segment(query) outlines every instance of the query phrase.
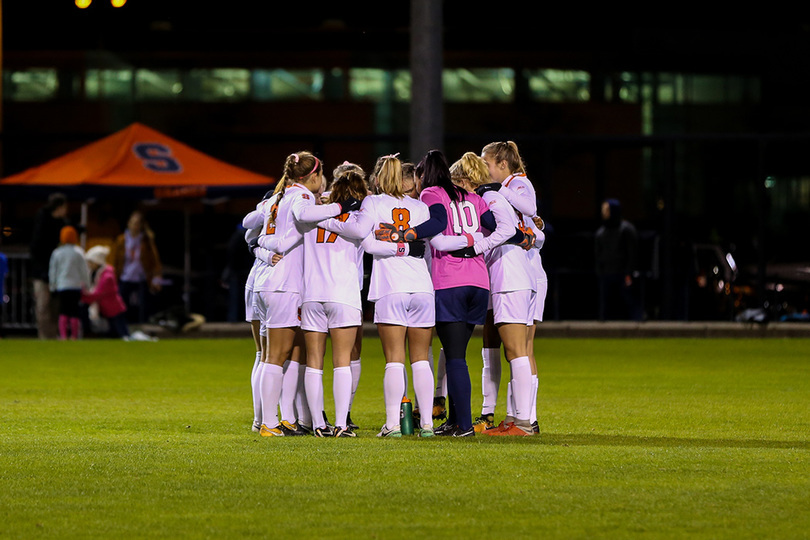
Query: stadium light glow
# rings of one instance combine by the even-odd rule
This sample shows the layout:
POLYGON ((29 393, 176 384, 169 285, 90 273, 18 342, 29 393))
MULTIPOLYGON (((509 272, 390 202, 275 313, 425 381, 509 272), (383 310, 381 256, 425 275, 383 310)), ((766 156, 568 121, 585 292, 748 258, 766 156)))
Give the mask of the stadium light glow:
POLYGON ((92 2, 92 0, 75 0, 75 5, 80 9, 85 9, 89 7, 92 2))
POLYGON ((116 8, 119 8, 124 6, 127 0, 111 0, 111 5, 116 8))

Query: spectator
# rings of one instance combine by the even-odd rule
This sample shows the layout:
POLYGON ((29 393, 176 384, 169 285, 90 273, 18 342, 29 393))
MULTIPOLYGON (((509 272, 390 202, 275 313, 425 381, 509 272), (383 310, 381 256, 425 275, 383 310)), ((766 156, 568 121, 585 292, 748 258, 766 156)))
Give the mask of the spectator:
POLYGON ((121 295, 127 307, 127 317, 130 322, 145 323, 149 314, 150 295, 158 293, 161 287, 162 271, 160 259, 156 246, 153 233, 145 221, 143 214, 138 210, 131 214, 125 231, 117 237, 112 250, 112 262, 119 282, 121 295))
POLYGON ((49 196, 47 203, 39 209, 35 217, 30 248, 31 258, 31 274, 33 278, 35 305, 35 312, 39 339, 55 339, 57 335, 57 317, 56 302, 52 300, 49 285, 49 268, 51 255, 60 243, 60 231, 67 223, 67 199, 63 193, 54 193, 49 196))
POLYGON ((82 291, 88 288, 90 283, 88 270, 84 257, 84 252, 78 245, 78 234, 75 228, 70 226, 64 226, 60 232, 60 246, 55 249, 51 255, 49 267, 49 280, 50 290, 58 295, 59 312, 58 323, 59 338, 63 340, 67 339, 69 333, 72 340, 80 339, 80 300, 82 291))
POLYGON ((90 269, 92 286, 89 291, 82 294, 82 302, 89 304, 97 303, 99 314, 108 321, 110 336, 129 340, 130 334, 126 319, 126 306, 120 295, 114 268, 105 262, 110 251, 108 247, 99 245, 92 248, 86 253, 85 258, 90 269))
POLYGON ((637 274, 637 250, 638 242, 636 229, 631 223, 622 219, 620 202, 615 199, 608 199, 602 203, 601 212, 603 223, 595 234, 595 254, 596 272, 599 283, 599 319, 603 321, 613 319, 628 319, 639 320, 643 318, 633 287, 637 274))

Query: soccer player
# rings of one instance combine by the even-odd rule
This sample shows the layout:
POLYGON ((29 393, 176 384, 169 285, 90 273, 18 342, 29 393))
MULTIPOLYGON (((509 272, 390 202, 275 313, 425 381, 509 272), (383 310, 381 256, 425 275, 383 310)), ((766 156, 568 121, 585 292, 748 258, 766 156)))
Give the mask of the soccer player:
MULTIPOLYGON (((260 379, 262 398, 262 424, 260 433, 267 437, 287 435, 278 419, 277 410, 282 390, 285 361, 290 358, 300 320, 301 297, 303 289, 304 249, 304 230, 322 220, 342 214, 349 209, 338 204, 316 205, 316 195, 322 188, 322 162, 310 152, 302 151, 287 156, 276 202, 278 206, 273 220, 268 221, 265 233, 257 242, 260 246, 283 257, 278 261, 267 283, 267 352, 260 379)), ((313 424, 320 421, 317 414, 313 414, 313 424)))
MULTIPOLYGON (((537 292, 534 309, 534 320, 527 337, 527 348, 531 365, 533 382, 531 416, 534 432, 539 433, 536 412, 536 402, 539 383, 537 366, 534 354, 534 338, 536 330, 536 322, 542 322, 548 282, 539 251, 542 247, 545 239, 542 220, 537 215, 537 203, 535 189, 526 174, 525 166, 516 144, 512 141, 488 143, 482 150, 481 156, 487 164, 492 182, 478 188, 481 193, 490 190, 498 191, 519 212, 523 214, 523 224, 532 229, 536 236, 535 246, 526 252, 535 274, 537 292)), ((495 340, 489 351, 484 351, 485 358, 490 357, 490 365, 494 364, 494 358, 500 361, 499 343, 495 340)), ((511 400, 507 396, 507 405, 511 400)))
MULTIPOLYGON (((373 233, 362 242, 362 248, 373 256, 373 261, 368 298, 375 303, 374 316, 386 360, 386 365, 383 383, 386 415, 386 421, 378 437, 401 437, 400 418, 400 404, 406 392, 406 342, 409 351, 415 394, 419 403, 431 403, 434 389, 433 373, 429 358, 435 315, 435 302, 430 274, 424 257, 425 243, 421 241, 395 243, 377 240, 373 233)), ((399 232, 419 225, 430 219, 428 207, 419 200, 406 196, 403 187, 402 164, 395 154, 379 158, 374 173, 378 194, 367 197, 363 202, 362 209, 366 218, 376 223, 392 223, 399 232)), ((434 434, 431 418, 426 416, 418 428, 419 436, 431 438, 434 434)))
MULTIPOLYGON (((301 327, 304 333, 307 353, 307 368, 304 382, 310 411, 323 410, 323 368, 327 336, 331 337, 333 370, 333 394, 335 406, 335 437, 355 437, 355 433, 348 425, 348 414, 352 393, 351 352, 362 323, 361 289, 356 272, 360 243, 372 230, 372 222, 363 218, 362 212, 348 212, 359 209, 361 200, 369 193, 364 179, 354 171, 333 180, 326 206, 339 207, 341 211, 338 218, 325 220, 304 234, 303 278, 306 285, 302 292, 301 327)), ((318 436, 325 435, 326 422, 313 414, 313 428, 318 436)))

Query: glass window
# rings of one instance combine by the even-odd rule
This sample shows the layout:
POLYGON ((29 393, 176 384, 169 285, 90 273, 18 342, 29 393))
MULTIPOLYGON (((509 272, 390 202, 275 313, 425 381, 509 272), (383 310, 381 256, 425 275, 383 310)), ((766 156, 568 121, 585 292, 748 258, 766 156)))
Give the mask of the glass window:
POLYGON ((131 70, 93 69, 88 69, 85 74, 84 86, 86 99, 132 99, 132 82, 133 74, 131 70))
POLYGON ((136 98, 140 100, 175 100, 179 98, 183 92, 184 88, 181 80, 180 71, 175 69, 159 70, 137 69, 135 77, 135 82, 136 98))
POLYGON ((352 99, 362 101, 379 101, 390 100, 402 102, 410 101, 411 95, 411 76, 409 71, 405 70, 361 69, 362 68, 349 69, 349 92, 352 99))
POLYGON ((205 101, 236 101, 246 99, 250 96, 250 71, 246 69, 238 69, 218 68, 216 69, 191 69, 185 81, 184 90, 185 98, 190 100, 205 101))
POLYGON ((252 72, 252 90, 254 99, 262 101, 279 100, 301 100, 305 99, 318 100, 323 99, 324 71, 320 69, 296 70, 276 69, 272 70, 258 69, 252 72))
POLYGON ((31 68, 23 70, 4 71, 3 75, 4 91, 4 98, 15 101, 42 101, 52 99, 56 97, 59 86, 58 74, 56 68, 31 68))
POLYGON ((689 101, 693 103, 701 103, 705 104, 714 103, 726 103, 726 81, 724 76, 708 75, 694 75, 690 77, 691 80, 689 96, 689 101))
POLYGON ((560 102, 581 102, 590 100, 590 76, 588 72, 573 70, 540 69, 538 70, 525 70, 524 75, 528 80, 530 91, 533 98, 539 101, 560 102))
POLYGON ((459 69, 444 69, 442 78, 444 99, 449 102, 508 102, 513 100, 515 85, 515 75, 514 70, 509 68, 481 69, 459 69))

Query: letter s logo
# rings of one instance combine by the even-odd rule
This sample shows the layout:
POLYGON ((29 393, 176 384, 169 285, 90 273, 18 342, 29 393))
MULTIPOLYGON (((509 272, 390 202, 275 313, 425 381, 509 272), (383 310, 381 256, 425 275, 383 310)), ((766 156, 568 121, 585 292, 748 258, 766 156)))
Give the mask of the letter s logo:
POLYGON ((145 168, 158 173, 177 173, 182 171, 182 167, 178 161, 171 155, 171 149, 163 144, 155 143, 135 143, 133 146, 133 151, 137 157, 141 160, 145 168))

